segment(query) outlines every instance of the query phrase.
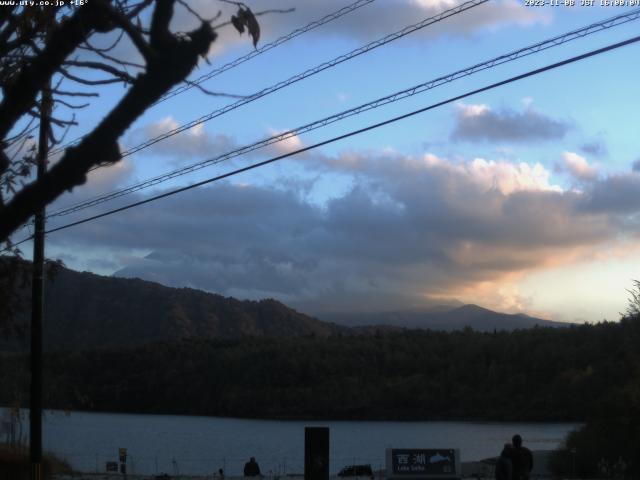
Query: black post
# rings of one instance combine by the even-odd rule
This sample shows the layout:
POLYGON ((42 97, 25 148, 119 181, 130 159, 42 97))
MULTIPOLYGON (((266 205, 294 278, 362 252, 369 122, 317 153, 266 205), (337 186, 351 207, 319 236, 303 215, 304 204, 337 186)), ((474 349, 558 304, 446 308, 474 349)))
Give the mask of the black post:
POLYGON ((304 480, 329 480, 329 427, 305 427, 305 459, 304 480))
MULTIPOLYGON (((41 208, 35 215, 35 226, 33 252, 32 294, 30 369, 31 373, 30 398, 30 450, 31 480, 41 480, 42 470, 42 340, 43 301, 44 291, 44 251, 45 209, 41 208)), ((46 171, 48 151, 48 137, 51 96, 49 85, 42 90, 40 113, 39 142, 37 156, 37 175, 39 179, 46 171)))

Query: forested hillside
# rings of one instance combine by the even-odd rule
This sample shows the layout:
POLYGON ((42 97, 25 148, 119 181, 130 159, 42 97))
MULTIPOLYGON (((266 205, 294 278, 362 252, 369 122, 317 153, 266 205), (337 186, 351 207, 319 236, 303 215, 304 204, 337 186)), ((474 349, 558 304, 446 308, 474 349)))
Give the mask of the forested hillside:
MULTIPOLYGON (((44 344, 46 350, 88 349, 95 347, 108 347, 133 346, 151 342, 177 340, 190 337, 209 338, 237 338, 245 336, 295 336, 312 334, 322 336, 343 332, 345 328, 318 320, 298 312, 275 300, 243 301, 189 288, 172 288, 139 279, 114 278, 60 268, 53 278, 49 278, 45 287, 46 318, 44 322, 44 344)), ((21 343, 0 338, 0 348, 4 340, 4 349, 16 349, 21 343)), ((17 322, 27 322, 27 311, 23 311, 17 322)), ((27 288, 23 295, 28 297, 30 293, 27 288)))
MULTIPOLYGON (((53 408, 130 412, 170 413, 280 418, 458 419, 582 420, 599 413, 627 408, 620 403, 630 389, 640 390, 640 320, 563 328, 536 328, 526 331, 489 333, 409 331, 376 335, 287 338, 251 338, 225 341, 189 340, 138 347, 49 354, 45 357, 46 405, 53 408)), ((0 362, 0 404, 10 403, 17 394, 26 399, 25 358, 5 355, 0 362)))
MULTIPOLYGON (((435 330, 458 330, 468 326, 484 331, 507 330, 539 326, 562 326, 566 325, 521 315, 510 315, 496 312, 473 305, 451 306, 432 311, 414 311, 371 314, 328 316, 325 322, 297 311, 273 299, 257 301, 239 300, 189 288, 174 288, 138 279, 108 277, 57 267, 55 274, 47 278, 45 297, 44 346, 47 351, 89 349, 99 347, 135 346, 162 341, 171 341, 189 338, 212 339, 234 339, 250 336, 295 337, 309 335, 324 336, 340 334, 370 334, 377 329, 383 331, 397 331, 403 328, 425 328, 435 330)), ((18 330, 27 331, 30 290, 26 281, 18 295, 22 300, 22 311, 17 317, 18 330)), ((0 330, 0 351, 27 350, 28 337, 7 339, 0 330)), ((22 261, 22 268, 26 269, 28 280, 30 264, 22 261)))

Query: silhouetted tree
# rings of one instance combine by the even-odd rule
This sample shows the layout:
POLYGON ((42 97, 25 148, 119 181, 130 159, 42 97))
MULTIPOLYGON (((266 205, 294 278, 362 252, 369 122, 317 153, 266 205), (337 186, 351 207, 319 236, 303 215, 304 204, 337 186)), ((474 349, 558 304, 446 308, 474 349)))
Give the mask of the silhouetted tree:
POLYGON ((628 290, 629 296, 627 310, 623 316, 627 318, 640 318, 640 281, 634 279, 633 284, 633 288, 628 290))
MULTIPOLYGON (((121 158, 117 140, 140 115, 170 89, 185 79, 197 64, 199 57, 206 55, 217 36, 212 24, 215 19, 204 19, 184 0, 144 0, 136 2, 125 0, 92 0, 79 7, 29 6, 5 6, 0 9, 0 84, 3 93, 0 103, 0 174, 1 178, 0 203, 0 243, 7 241, 12 232, 28 221, 34 212, 56 199, 62 193, 84 183, 91 167, 116 163, 121 158), (82 106, 70 102, 68 98, 97 96, 97 86, 120 82, 129 88, 100 122, 76 144, 66 149, 60 158, 42 178, 22 184, 30 176, 33 164, 33 154, 20 155, 26 149, 29 153, 30 138, 40 113, 38 97, 51 81, 54 106, 51 122, 56 128, 67 129, 74 124, 74 117, 62 118, 60 112, 82 106), (173 32, 170 28, 175 6, 183 8, 199 19, 199 27, 189 32, 173 32), (112 51, 126 35, 144 61, 139 64, 116 57, 112 51), (99 49, 91 43, 93 36, 112 32, 117 34, 115 45, 99 49), (74 91, 65 86, 73 84, 91 87, 88 92, 74 91), (88 70, 101 73, 103 78, 95 79, 95 74, 83 75, 88 70)), ((230 21, 240 31, 247 27, 255 45, 259 36, 259 27, 252 12, 241 3, 236 3, 240 8, 230 21)), ((51 142, 56 140, 52 128, 48 135, 51 142)))
POLYGON ((86 182, 88 172, 94 167, 115 164, 121 157, 117 140, 141 114, 173 87, 186 79, 201 57, 205 57, 217 35, 215 29, 225 25, 233 25, 241 34, 246 28, 255 46, 259 38, 259 25, 250 9, 240 2, 219 1, 236 5, 239 11, 229 21, 212 25, 221 15, 206 20, 184 0, 90 0, 79 6, 29 5, 0 6, 0 86, 2 93, 0 104, 0 250, 0 327, 20 303, 21 298, 12 296, 27 279, 24 270, 17 269, 21 259, 10 260, 6 253, 20 254, 11 244, 9 237, 38 211, 62 194, 86 182), (49 146, 59 145, 71 127, 77 124, 74 111, 89 106, 89 100, 100 95, 100 86, 119 83, 126 87, 121 98, 115 99, 110 110, 80 141, 62 151, 59 158, 44 175, 34 180, 37 129, 43 108, 50 125, 45 135, 49 146), (171 31, 170 26, 176 8, 183 8, 186 13, 196 18, 199 26, 188 32, 171 31), (117 47, 127 38, 142 60, 135 62, 117 53, 117 47), (99 46, 96 38, 107 33, 114 37, 111 45, 99 46), (44 90, 50 92, 51 102, 43 106, 44 90))

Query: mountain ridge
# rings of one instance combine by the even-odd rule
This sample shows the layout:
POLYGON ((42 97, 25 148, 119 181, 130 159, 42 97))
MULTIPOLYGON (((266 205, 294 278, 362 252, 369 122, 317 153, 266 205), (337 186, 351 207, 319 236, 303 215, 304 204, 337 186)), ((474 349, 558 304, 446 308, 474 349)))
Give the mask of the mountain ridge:
MULTIPOLYGON (((45 286, 44 348, 49 351, 83 348, 134 346, 161 341, 168 341, 193 337, 227 339, 255 336, 275 336, 280 337, 314 335, 322 337, 346 332, 346 328, 321 321, 292 309, 272 298, 258 301, 237 299, 186 287, 176 288, 141 279, 110 277, 60 268, 53 280, 47 280, 45 286)), ((28 325, 28 312, 22 312, 16 321, 28 325)), ((29 299, 29 290, 22 292, 29 299)), ((13 350, 20 346, 13 342, 13 350)))
POLYGON ((522 313, 510 314, 497 312, 474 304, 464 304, 460 306, 450 305, 439 305, 422 310, 393 311, 373 313, 336 313, 320 315, 319 319, 342 325, 353 327, 357 327, 369 325, 386 325, 395 327, 416 328, 450 331, 462 329, 468 326, 478 331, 511 330, 538 327, 564 327, 569 325, 568 323, 552 321, 535 317, 522 313))
MULTIPOLYGON (((367 314, 345 314, 323 315, 319 319, 293 309, 274 299, 252 300, 241 300, 187 287, 169 287, 156 282, 135 278, 108 277, 88 272, 80 272, 61 267, 53 280, 48 279, 45 288, 46 317, 44 324, 44 345, 46 350, 70 350, 103 347, 135 346, 160 341, 169 341, 188 338, 231 339, 246 337, 281 337, 349 335, 368 335, 381 332, 415 328, 448 331, 462 329, 469 326, 478 331, 511 330, 541 326, 559 326, 560 324, 523 315, 502 314, 474 305, 436 305, 425 312, 416 310, 367 314)), ((28 312, 23 312, 18 321, 28 326, 28 312)), ((5 341, 1 346, 14 350, 20 346, 14 341, 11 349, 5 341)), ((26 288, 22 293, 28 298, 30 291, 26 288)))

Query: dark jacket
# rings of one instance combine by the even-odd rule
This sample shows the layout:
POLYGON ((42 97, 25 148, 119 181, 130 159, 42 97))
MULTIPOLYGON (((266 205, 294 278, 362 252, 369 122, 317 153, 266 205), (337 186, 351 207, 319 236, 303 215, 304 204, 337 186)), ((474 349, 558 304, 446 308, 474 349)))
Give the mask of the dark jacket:
POLYGON ((531 452, 528 448, 521 446, 513 449, 513 480, 528 480, 533 467, 533 457, 531 452))
POLYGON ((253 477, 256 476, 260 476, 261 472, 258 463, 254 460, 250 460, 252 461, 247 462, 244 467, 244 476, 249 476, 253 477))
POLYGON ((503 452, 503 453, 498 459, 495 466, 495 480, 513 480, 513 467, 512 462, 508 455, 503 452))

